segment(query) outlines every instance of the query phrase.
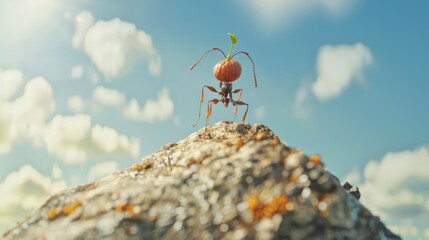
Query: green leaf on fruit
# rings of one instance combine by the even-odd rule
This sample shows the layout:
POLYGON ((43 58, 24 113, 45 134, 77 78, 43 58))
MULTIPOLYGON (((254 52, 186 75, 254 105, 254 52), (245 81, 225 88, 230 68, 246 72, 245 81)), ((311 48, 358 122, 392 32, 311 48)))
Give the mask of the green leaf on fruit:
POLYGON ((231 37, 230 38, 233 45, 234 44, 238 43, 238 41, 234 34, 230 33, 227 34, 231 37))

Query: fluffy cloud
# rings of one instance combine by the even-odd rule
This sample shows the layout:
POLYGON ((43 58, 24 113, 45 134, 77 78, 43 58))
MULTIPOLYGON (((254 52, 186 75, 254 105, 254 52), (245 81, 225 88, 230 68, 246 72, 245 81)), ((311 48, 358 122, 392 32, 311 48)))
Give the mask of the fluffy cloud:
POLYGON ((294 108, 294 115, 299 118, 303 119, 308 117, 311 113, 311 107, 308 100, 309 96, 309 90, 307 86, 303 87, 301 87, 297 92, 295 97, 294 108))
POLYGON ((117 162, 113 161, 109 161, 107 162, 100 163, 95 165, 90 168, 87 177, 88 181, 91 182, 100 179, 109 175, 113 173, 119 169, 117 162))
POLYGON ((13 1, 0 1, 0 14, 1 18, 0 25, 2 40, 6 41, 13 41, 20 42, 20 40, 27 39, 38 32, 47 27, 48 24, 55 19, 56 14, 60 8, 60 2, 53 0, 15 0, 13 1))
POLYGON ((69 97, 67 101, 67 106, 69 110, 70 111, 74 113, 80 113, 84 110, 85 106, 83 99, 79 96, 78 95, 74 95, 74 96, 69 97))
POLYGON ((416 239, 426 239, 428 235, 425 236, 425 224, 421 224, 429 221, 429 175, 426 173, 429 168, 429 146, 425 145, 415 149, 398 152, 390 152, 384 155, 381 160, 373 161, 368 162, 362 174, 355 168, 344 180, 358 186, 362 194, 360 201, 376 215, 380 215, 384 221, 390 222, 389 229, 405 238, 416 239))
POLYGON ((158 94, 157 100, 147 100, 142 108, 140 108, 139 104, 136 99, 132 99, 127 105, 123 112, 125 117, 132 120, 146 122, 163 121, 167 119, 172 116, 174 107, 173 101, 170 98, 168 89, 164 88, 158 94))
POLYGON ((118 107, 122 106, 125 102, 126 98, 124 94, 114 89, 109 89, 101 86, 97 86, 94 90, 93 93, 93 97, 94 101, 104 106, 113 107, 118 107))
POLYGON ((368 47, 360 43, 353 45, 323 46, 319 51, 317 62, 317 72, 318 76, 311 88, 312 92, 318 99, 323 101, 340 95, 350 84, 354 80, 358 80, 363 79, 363 69, 372 62, 372 55, 368 47))
POLYGON ((80 14, 75 17, 75 32, 72 40, 72 44, 74 48, 82 50, 86 33, 89 29, 94 23, 94 19, 90 12, 84 11, 82 11, 80 14))
POLYGON ((140 143, 137 138, 128 138, 127 136, 119 134, 115 129, 108 127, 98 125, 92 126, 90 116, 81 114, 68 116, 56 115, 49 124, 45 132, 44 138, 48 152, 55 155, 66 163, 71 164, 75 164, 84 162, 90 156, 105 154, 107 153, 111 154, 113 153, 129 155, 133 157, 137 157, 139 153, 140 143))
POLYGON ((88 12, 84 11, 77 16, 75 21, 76 29, 73 39, 73 46, 78 49, 82 49, 87 54, 98 69, 107 79, 111 79, 120 75, 134 64, 135 60, 140 57, 144 57, 149 60, 149 64, 148 68, 150 73, 155 76, 160 74, 161 68, 161 59, 154 48, 151 36, 143 31, 136 28, 134 24, 123 21, 117 18, 107 21, 100 20, 93 24, 94 21, 92 15, 88 12))
POLYGON ((2 196, 2 202, 0 205, 0 230, 9 227, 17 221, 23 218, 33 210, 45 202, 49 196, 56 192, 65 188, 65 182, 62 180, 54 181, 48 177, 41 174, 30 165, 25 165, 18 170, 18 171, 10 173, 0 185, 0 196, 2 196))
MULTIPOLYGON (((90 156, 96 156, 108 153, 121 154, 136 157, 139 155, 140 143, 137 138, 128 138, 127 136, 120 134, 114 129, 109 127, 97 125, 92 125, 90 116, 86 115, 80 115, 66 116, 56 115, 49 123, 49 117, 54 114, 55 106, 51 85, 42 77, 38 77, 31 80, 26 84, 22 95, 13 100, 8 101, 0 98, 0 154, 8 153, 11 149, 12 145, 22 140, 30 140, 34 145, 46 147, 48 152, 55 155, 67 163, 78 163, 83 162, 90 156)), ((1 82, 22 81, 20 72, 13 70, 1 75, 1 82)), ((78 112, 83 109, 83 100, 78 96, 73 96, 68 101, 69 108, 73 111, 78 112)), ((15 85, 21 84, 14 84, 7 92, 8 99, 17 91, 15 85)), ((123 102, 125 102, 125 97, 123 97, 123 102)))
POLYGON ((71 77, 74 79, 80 79, 83 75, 83 66, 81 65, 77 65, 73 67, 71 71, 71 77))
POLYGON ((23 74, 18 70, 13 69, 2 71, 0 68, 0 101, 3 100, 8 100, 15 95, 17 91, 21 86, 23 82, 23 74))
POLYGON ((425 239, 423 235, 424 235, 424 231, 423 233, 419 233, 419 229, 415 226, 412 220, 405 220, 399 225, 389 225, 387 226, 390 230, 396 234, 400 235, 402 238, 407 239, 425 239))
POLYGON ((353 184, 360 183, 361 181, 361 175, 358 169, 356 168, 355 168, 345 177, 344 182, 348 182, 353 184))
POLYGON ((22 139, 27 139, 32 141, 35 143, 40 144, 40 136, 44 129, 44 125, 49 116, 54 112, 55 107, 55 103, 53 99, 51 86, 44 78, 38 77, 29 81, 25 86, 23 95, 12 101, 4 101, 0 100, 0 154, 9 152, 12 145, 22 139))
POLYGON ((62 170, 61 169, 57 163, 55 163, 52 169, 52 174, 51 174, 54 179, 61 179, 63 176, 62 170))
MULTIPOLYGON (((364 173, 363 183, 357 183, 362 193, 362 202, 377 214, 395 219, 400 217, 401 219, 408 218, 417 218, 429 215, 429 192, 426 190, 429 189, 429 175, 426 173, 429 168, 429 146, 423 146, 416 149, 407 151, 387 153, 380 161, 370 161, 365 168, 364 173)), ((362 176, 356 176, 356 171, 354 171, 346 178, 360 180, 362 176)))
POLYGON ((282 27, 289 27, 293 22, 314 11, 321 11, 331 16, 337 16, 346 11, 350 7, 351 7, 356 0, 304 0, 306 1, 298 0, 266 0, 262 1, 258 0, 237 0, 241 8, 244 6, 248 8, 252 14, 252 16, 257 23, 261 25, 259 26, 266 31, 272 31, 277 30, 282 27))
POLYGON ((97 85, 99 81, 99 77, 96 71, 97 70, 91 69, 88 74, 88 76, 91 81, 93 85, 97 85))

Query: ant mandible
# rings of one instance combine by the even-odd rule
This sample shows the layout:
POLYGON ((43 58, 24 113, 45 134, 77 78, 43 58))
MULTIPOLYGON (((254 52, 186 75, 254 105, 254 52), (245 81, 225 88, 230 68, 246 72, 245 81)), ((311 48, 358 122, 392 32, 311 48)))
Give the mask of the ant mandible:
POLYGON ((217 91, 214 87, 206 85, 203 86, 200 98, 200 102, 198 118, 197 122, 192 126, 194 127, 197 125, 200 119, 201 111, 201 107, 204 100, 204 87, 211 91, 220 95, 221 95, 221 99, 214 98, 208 101, 206 116, 206 128, 207 126, 207 122, 212 112, 212 105, 222 102, 226 108, 231 102, 234 107, 234 114, 236 117, 238 105, 242 105, 246 106, 246 110, 242 118, 242 123, 244 123, 247 115, 249 105, 247 103, 240 101, 242 94, 243 89, 237 89, 233 90, 232 86, 232 82, 236 80, 240 77, 242 69, 240 62, 231 59, 238 54, 244 54, 250 59, 253 68, 254 84, 257 88, 257 83, 254 63, 252 59, 248 53, 242 51, 236 53, 232 55, 232 51, 233 47, 238 41, 234 34, 228 33, 230 37, 232 43, 229 52, 228 57, 220 48, 213 48, 204 53, 198 60, 198 61, 191 66, 189 70, 190 71, 204 58, 206 54, 212 51, 216 50, 221 52, 226 59, 220 61, 214 66, 213 73, 216 79, 220 81, 220 91, 217 91), (233 100, 233 95, 231 94, 235 94, 239 92, 237 100, 233 100))

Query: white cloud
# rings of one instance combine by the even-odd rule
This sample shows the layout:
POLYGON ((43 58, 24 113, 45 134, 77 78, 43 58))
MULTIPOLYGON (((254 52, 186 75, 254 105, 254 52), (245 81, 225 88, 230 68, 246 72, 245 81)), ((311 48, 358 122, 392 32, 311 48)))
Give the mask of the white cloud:
POLYGON ((349 182, 351 184, 355 186, 356 185, 361 183, 361 175, 358 169, 356 168, 354 168, 345 178, 343 181, 345 184, 345 182, 349 182))
POLYGON ((38 32, 52 21, 59 8, 59 1, 55 0, 15 0, 11 1, 0 1, 0 29, 8 33, 8 38, 3 37, 2 41, 10 39, 14 40, 27 38, 38 32))
POLYGON ((83 100, 80 96, 76 95, 69 97, 67 101, 67 105, 69 110, 70 111, 74 113, 80 113, 84 111, 85 105, 83 100))
POLYGON ((161 58, 157 53, 153 45, 152 37, 144 31, 137 29, 135 25, 121 20, 117 18, 107 21, 100 20, 93 24, 93 16, 88 12, 84 11, 76 17, 76 31, 73 40, 73 46, 78 49, 82 49, 91 59, 97 68, 108 80, 116 77, 122 74, 133 65, 136 60, 140 57, 146 57, 149 61, 148 68, 150 73, 155 76, 159 75, 161 71, 161 58))
POLYGON ((139 104, 136 99, 132 99, 127 105, 123 112, 125 117, 132 120, 146 122, 163 121, 167 119, 172 116, 174 107, 173 101, 170 98, 168 89, 164 88, 158 93, 158 100, 147 100, 142 108, 140 108, 139 104))
POLYGON ((126 153, 134 157, 137 157, 139 153, 139 140, 135 138, 134 139, 130 139, 124 135, 120 135, 115 129, 108 127, 104 127, 99 125, 95 125, 91 130, 91 139, 96 147, 101 151, 107 153, 116 153, 114 152, 126 153))
POLYGON ((43 133, 45 122, 54 111, 55 105, 52 94, 52 89, 49 83, 44 78, 38 77, 29 81, 25 86, 23 95, 19 97, 15 100, 10 102, 0 100, 0 153, 8 153, 10 150, 12 145, 22 139, 27 139, 32 141, 36 144, 40 144, 40 135, 43 133))
POLYGON ((85 148, 88 143, 84 141, 88 139, 88 134, 91 127, 91 116, 79 114, 80 115, 68 116, 63 116, 59 115, 55 116, 49 124, 45 132, 44 136, 48 152, 53 154, 67 163, 79 163, 84 162, 87 158, 87 152, 85 148))
MULTIPOLYGON (((372 211, 384 217, 392 217, 394 220, 401 216, 401 219, 410 218, 417 219, 417 218, 429 215, 429 192, 426 190, 429 189, 429 175, 426 173, 429 168, 429 146, 423 146, 413 150, 387 153, 380 161, 370 161, 365 168, 363 183, 359 185, 362 195, 361 201, 372 211)), ((357 174, 352 172, 352 176, 357 174)))
POLYGON ((80 79, 83 75, 83 66, 81 65, 77 65, 73 67, 71 71, 71 77, 74 79, 80 79))
POLYGON ((61 179, 63 175, 62 171, 58 164, 56 162, 53 166, 52 170, 52 174, 51 174, 53 179, 61 179))
POLYGON ((0 101, 2 100, 6 100, 6 101, 13 97, 21 86, 23 82, 23 75, 19 70, 11 69, 3 71, 0 68, 0 101))
POLYGON ((49 196, 56 192, 65 188, 65 182, 62 180, 54 181, 48 177, 42 175, 30 165, 25 165, 18 170, 18 171, 10 173, 0 185, 0 196, 2 196, 2 202, 0 205, 0 230, 11 226, 23 218, 46 201, 49 196))
POLYGON ((340 95, 350 84, 354 80, 359 80, 363 79, 363 69, 372 62, 372 55, 368 47, 360 43, 353 45, 343 45, 333 46, 327 45, 322 47, 319 51, 317 62, 317 72, 318 76, 311 89, 313 94, 320 100, 324 101, 340 95))
MULTIPOLYGON (((41 146, 46 147, 48 152, 55 155, 67 163, 78 163, 83 162, 90 156, 94 157, 108 153, 120 154, 137 157, 139 153, 140 145, 139 139, 135 138, 128 138, 127 136, 120 134, 113 128, 98 125, 92 126, 90 116, 86 115, 81 115, 65 116, 57 115, 49 122, 50 116, 54 113, 55 105, 53 98, 52 88, 48 82, 42 77, 38 77, 31 80, 26 84, 22 95, 11 101, 0 99, 0 154, 4 154, 10 152, 12 145, 22 140, 29 140, 37 146, 41 146)), ((78 96, 72 96, 68 102, 69 108, 73 111, 81 111, 83 108, 83 100, 78 96)), ((2 76, 2 81, 7 81, 11 79, 16 79, 17 74, 7 74, 2 76)), ((125 97, 123 96, 123 102, 125 102, 125 97)))
POLYGON ((89 29, 94 23, 94 19, 92 15, 87 11, 82 11, 80 14, 75 17, 75 32, 72 40, 72 44, 75 49, 83 49, 84 40, 85 36, 86 33, 89 29))
POLYGON ((304 119, 311 115, 311 107, 309 101, 309 91, 308 86, 304 86, 300 88, 296 94, 295 98, 294 107, 294 115, 299 118, 304 119))
POLYGON ((101 86, 98 86, 94 89, 93 94, 93 99, 98 103, 104 106, 113 107, 118 107, 123 106, 126 100, 126 96, 122 93, 117 90, 113 89, 106 88, 101 86))
MULTIPOLYGON (((388 225, 387 227, 394 233, 399 235, 404 238, 412 237, 413 239, 419 236, 420 235, 419 230, 416 226, 413 225, 413 221, 409 220, 405 220, 407 221, 401 221, 403 222, 399 225, 388 225)), ((421 239, 423 238, 419 238, 417 239, 421 239)))
POLYGON ((55 104, 52 93, 52 88, 48 82, 42 77, 38 77, 29 81, 26 85, 24 90, 24 94, 13 102, 12 129, 12 131, 16 131, 20 135, 33 139, 41 134, 45 122, 50 115, 54 112, 55 104))
POLYGON ((90 116, 81 114, 68 116, 56 115, 48 125, 46 129, 44 137, 48 152, 55 155, 66 163, 71 164, 81 163, 87 160, 90 156, 94 156, 109 153, 109 154, 116 153, 130 156, 137 157, 139 153, 140 145, 139 139, 135 138, 128 138, 127 136, 119 134, 115 129, 98 125, 92 126, 90 116))
POLYGON ((117 162, 113 161, 110 161, 101 163, 95 165, 90 168, 87 177, 88 181, 91 182, 100 179, 109 175, 115 172, 119 169, 117 162))
POLYGON ((319 11, 325 13, 330 16, 338 16, 342 14, 352 7, 356 1, 354 0, 293 0, 238 0, 239 8, 247 7, 250 11, 253 20, 265 31, 270 32, 278 30, 283 27, 289 27, 298 20, 303 17, 312 12, 319 11))
POLYGON ((93 85, 97 85, 99 81, 99 77, 97 73, 94 69, 91 69, 90 73, 89 71, 89 78, 91 81, 93 85))

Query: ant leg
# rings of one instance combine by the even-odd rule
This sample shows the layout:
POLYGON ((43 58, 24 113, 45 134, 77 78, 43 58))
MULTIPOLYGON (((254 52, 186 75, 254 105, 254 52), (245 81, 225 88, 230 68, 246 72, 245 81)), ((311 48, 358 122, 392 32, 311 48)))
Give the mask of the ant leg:
POLYGON ((201 111, 202 102, 204 101, 204 88, 206 88, 213 92, 216 92, 217 94, 217 90, 214 87, 205 85, 202 88, 201 96, 200 97, 200 101, 199 112, 197 122, 192 126, 195 127, 197 125, 200 119, 201 111))
MULTIPOLYGON (((233 93, 239 93, 238 98, 237 96, 237 101, 240 101, 242 95, 243 89, 237 89, 232 92, 233 93)), ((237 113, 238 107, 236 104, 234 107, 234 112, 235 118, 237 113)), ((232 95, 231 93, 231 99, 233 103, 234 101, 232 99, 232 95)))
POLYGON ((215 99, 211 99, 213 100, 208 101, 208 103, 206 115, 206 128, 207 126, 208 119, 211 115, 212 111, 212 107, 213 103, 216 104, 221 100, 215 99))
POLYGON ((244 123, 247 115, 248 109, 248 104, 241 101, 233 101, 233 104, 234 106, 239 105, 244 105, 246 106, 246 110, 242 118, 242 123, 244 123))

